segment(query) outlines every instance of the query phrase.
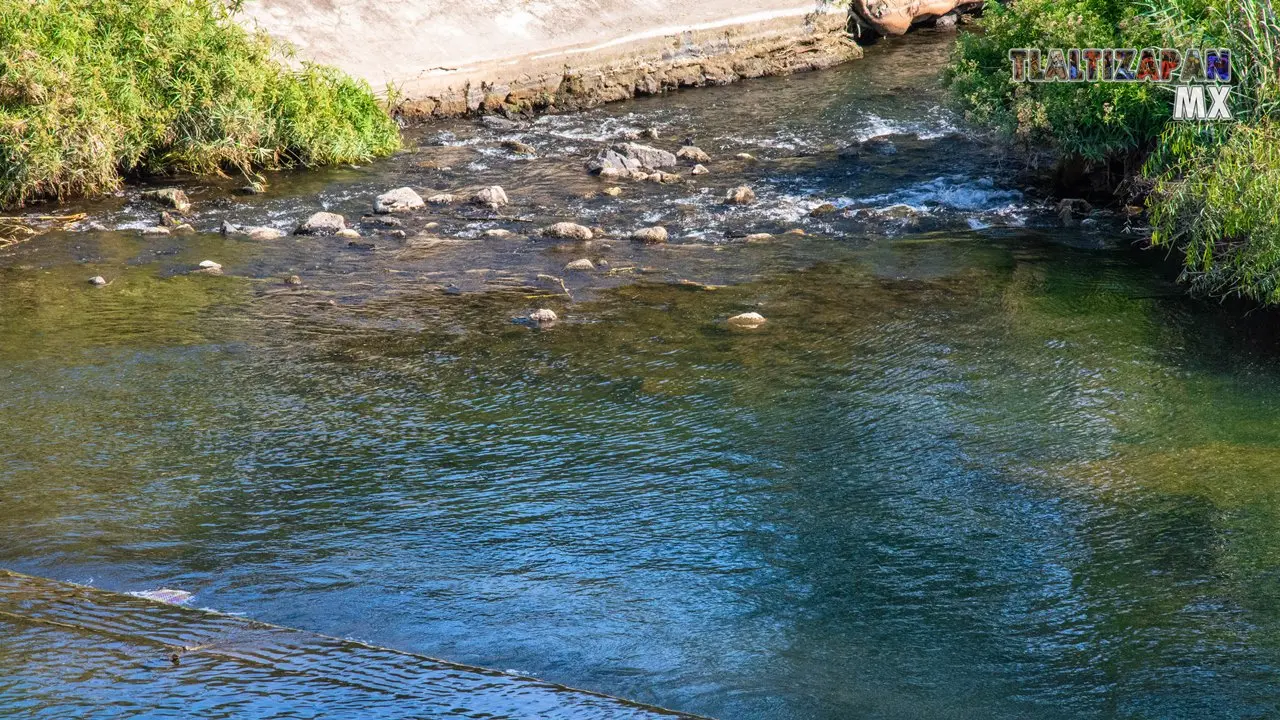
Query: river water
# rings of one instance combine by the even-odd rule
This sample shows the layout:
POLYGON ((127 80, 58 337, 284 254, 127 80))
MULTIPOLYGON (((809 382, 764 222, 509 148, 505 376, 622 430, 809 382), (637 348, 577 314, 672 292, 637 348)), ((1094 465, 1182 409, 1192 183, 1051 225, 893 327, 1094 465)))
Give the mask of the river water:
MULTIPOLYGON (((373 233, 371 250, 334 238, 256 242, 205 232, 186 238, 142 236, 132 229, 155 221, 136 191, 82 207, 113 230, 48 234, 3 251, 0 266, 0 568, 112 590, 186 589, 199 607, 723 718, 1226 718, 1274 716, 1280 696, 1280 363, 1260 320, 1185 298, 1159 260, 1135 251, 1126 218, 1103 213, 1074 228, 1012 180, 1017 166, 945 108, 936 75, 952 40, 925 34, 869 47, 866 59, 835 70, 629 102, 499 132, 468 121, 413 130, 407 153, 370 166, 276 176, 267 195, 239 197, 227 183, 190 184, 196 228, 212 232, 223 219, 288 227, 323 207, 357 219, 379 191, 408 183, 425 193, 498 182, 514 201, 501 215, 455 206, 404 219, 405 239, 373 233), (581 164, 608 141, 652 126, 670 150, 688 135, 713 156, 709 174, 680 185, 623 182, 616 199, 581 164), (610 236, 589 246, 526 235, 556 219, 604 227, 610 236), (658 222, 673 232, 667 246, 632 245, 625 233, 658 222), (754 332, 728 328, 726 317, 754 309, 769 319, 754 332), (738 183, 755 188, 757 204, 728 208, 719 199, 738 183), (512 320, 544 306, 562 320, 541 330, 512 320), (594 273, 565 273, 561 266, 581 256, 608 263, 594 273), (222 278, 187 274, 203 258, 224 264, 222 278), (515 138, 539 148, 531 160, 496 145, 515 138), (809 210, 829 201, 838 211, 814 218, 809 210), (512 229, 513 238, 482 237, 487 228, 512 229)), ((94 717, 126 717, 174 689, 143 673, 94 673, 103 653, 8 624, 0 668, 0 715, 67 717, 65 698, 110 700, 94 717)), ((311 717, 273 705, 270 681, 239 688, 238 717, 311 717)), ((311 700, 346 708, 350 686, 320 686, 311 700)))

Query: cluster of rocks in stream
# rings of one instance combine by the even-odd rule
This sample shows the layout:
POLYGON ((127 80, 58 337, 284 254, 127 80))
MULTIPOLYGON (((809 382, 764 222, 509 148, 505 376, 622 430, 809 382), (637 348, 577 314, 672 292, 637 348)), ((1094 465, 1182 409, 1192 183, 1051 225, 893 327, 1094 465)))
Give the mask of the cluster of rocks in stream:
MULTIPOLYGON (((512 204, 506 190, 497 184, 480 187, 426 192, 407 186, 390 189, 373 198, 370 212, 353 224, 341 214, 326 210, 313 213, 294 228, 291 234, 298 237, 332 237, 349 239, 348 247, 373 250, 375 245, 356 228, 407 241, 400 247, 422 249, 450 240, 429 235, 425 231, 438 226, 437 222, 413 222, 428 213, 453 205, 469 205, 493 211, 497 217, 475 217, 476 221, 506 218, 500 211, 512 204), (399 216, 410 216, 409 221, 423 233, 410 239, 399 216)), ((709 153, 689 142, 672 151, 635 140, 658 140, 658 132, 652 129, 603 148, 586 162, 586 171, 602 179, 646 181, 664 184, 685 182, 684 173, 695 176, 707 175, 715 161, 709 153)), ((611 247, 595 240, 609 232, 572 221, 559 221, 523 234, 499 226, 478 230, 479 237, 497 239, 531 235, 572 242, 556 248, 605 251, 611 247)), ((194 228, 179 217, 191 210, 191 201, 181 189, 163 188, 144 192, 142 198, 165 208, 159 226, 142 232, 195 232, 194 228)), ((224 237, 257 241, 279 240, 291 233, 276 227, 222 221, 219 230, 224 237)), ((651 224, 620 234, 638 245, 662 245, 672 236, 665 226, 651 224)), ((563 265, 564 273, 612 272, 608 261, 596 254, 592 257, 579 256, 563 265)), ((767 321, 757 313, 747 312, 722 320, 728 327, 740 330, 758 329, 767 321)), ((756 201, 756 193, 746 184, 729 189, 722 200, 724 205, 747 205, 756 201)), ((548 328, 560 319, 550 308, 540 308, 518 319, 535 327, 548 328)), ((538 152, 531 144, 506 138, 496 145, 520 157, 535 158, 538 152)), ((524 123, 487 116, 481 120, 488 127, 504 132, 527 129, 524 123)), ((206 259, 188 273, 202 275, 223 275, 222 264, 206 259)), ((592 194, 618 198, 624 192, 622 187, 613 184, 592 194)), ((765 242, 774 237, 766 233, 741 234, 746 243, 765 242)), ((302 286, 299 275, 280 276, 285 285, 302 286)), ((107 286, 111 282, 99 275, 88 280, 95 286, 107 286)), ((266 188, 258 182, 243 191, 260 194, 266 188)), ((568 293, 563 279, 539 275, 548 279, 568 293)), ((755 157, 741 152, 735 160, 752 163, 755 157)), ((473 217, 460 208, 462 219, 473 217)))

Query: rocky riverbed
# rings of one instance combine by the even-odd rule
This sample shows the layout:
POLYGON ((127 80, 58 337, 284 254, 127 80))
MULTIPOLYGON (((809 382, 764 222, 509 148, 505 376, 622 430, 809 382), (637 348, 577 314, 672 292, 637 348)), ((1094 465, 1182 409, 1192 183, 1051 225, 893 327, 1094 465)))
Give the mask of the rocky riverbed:
POLYGON ((924 34, 881 44, 863 64, 819 74, 782 78, 527 120, 492 117, 428 125, 408 131, 407 152, 369 166, 223 182, 193 181, 158 188, 130 187, 114 199, 67 208, 86 217, 74 224, 10 247, 0 260, 12 269, 78 262, 82 284, 92 279, 105 292, 121 292, 140 278, 196 273, 248 279, 259 292, 354 300, 403 292, 473 293, 517 288, 531 297, 529 312, 544 304, 572 318, 572 303, 602 289, 642 280, 709 288, 750 280, 765 268, 811 264, 837 247, 849 250, 884 237, 929 237, 931 233, 997 232, 1002 228, 1075 226, 1080 244, 1103 244, 1124 230, 1127 219, 1083 206, 1063 212, 1019 187, 1001 150, 969 135, 944 105, 937 87, 919 87, 918 68, 942 61, 949 43, 946 34, 924 34))

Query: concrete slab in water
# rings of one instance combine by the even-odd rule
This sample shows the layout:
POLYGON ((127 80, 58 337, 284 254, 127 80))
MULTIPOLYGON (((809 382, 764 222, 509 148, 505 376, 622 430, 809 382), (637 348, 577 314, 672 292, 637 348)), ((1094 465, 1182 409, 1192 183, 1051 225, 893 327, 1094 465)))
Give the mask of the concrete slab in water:
POLYGON ((657 719, 694 717, 545 682, 237 618, 0 570, 0 717, 43 718, 169 716, 205 719, 287 717, 657 719))

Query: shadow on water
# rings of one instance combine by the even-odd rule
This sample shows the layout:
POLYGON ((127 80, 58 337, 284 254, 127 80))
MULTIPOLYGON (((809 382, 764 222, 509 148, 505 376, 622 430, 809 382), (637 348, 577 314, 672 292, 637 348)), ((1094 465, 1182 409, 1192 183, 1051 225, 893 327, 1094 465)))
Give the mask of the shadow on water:
MULTIPOLYGON (((141 239, 128 232, 74 232, 15 250, 0 271, 0 566, 117 591, 176 586, 196 593, 199 606, 725 718, 963 717, 1263 717, 1275 707, 1279 639, 1275 598, 1280 379, 1274 351, 1217 308, 1187 300, 1145 260, 1133 258, 1123 220, 1100 215, 1095 230, 1060 229, 1012 183, 997 149, 966 139, 931 87, 906 96, 894 88, 922 71, 899 62, 911 49, 940 60, 946 44, 918 38, 880 43, 865 61, 836 71, 677 95, 543 120, 517 135, 543 151, 537 161, 508 157, 492 147, 503 135, 466 123, 424 130, 420 148, 379 166, 279 179, 274 195, 244 200, 208 196, 196 219, 290 223, 323 205, 357 217, 375 191, 407 182, 443 189, 501 180, 516 205, 503 220, 477 220, 459 207, 406 219, 410 238, 375 236, 373 252, 328 239, 251 243, 205 233, 189 239, 141 239), (668 139, 690 131, 718 159, 706 184, 626 185, 615 204, 579 163, 617 134, 653 125, 668 139), (527 236, 529 229, 562 217, 605 226, 606 239, 586 246, 527 236), (661 221, 674 231, 667 247, 627 243, 627 230, 661 221), (762 200, 747 209, 721 206, 722 190, 748 181, 762 200), (556 310, 562 321, 540 330, 512 321, 539 306, 556 310), (757 331, 732 330, 724 319, 751 310, 769 318, 757 331), (594 274, 565 273, 563 264, 584 255, 609 264, 594 274), (207 256, 224 264, 224 278, 184 274, 207 256), (517 238, 480 239, 494 225, 519 231, 517 238), (97 271, 114 280, 100 289, 82 282, 97 271), (412 242, 421 232, 460 243, 412 242), (860 140, 889 132, 891 147, 860 140)), ((6 645, 0 665, 39 679, 31 653, 6 645)), ((0 710, 53 702, 24 690, 1 701, 0 710)), ((122 223, 145 212, 127 197, 106 213, 122 223)), ((102 695, 127 708, 129 696, 110 681, 102 695)), ((337 688, 333 703, 359 700, 337 688)))

